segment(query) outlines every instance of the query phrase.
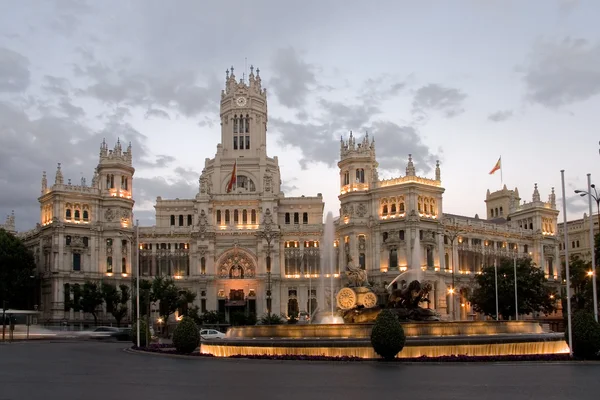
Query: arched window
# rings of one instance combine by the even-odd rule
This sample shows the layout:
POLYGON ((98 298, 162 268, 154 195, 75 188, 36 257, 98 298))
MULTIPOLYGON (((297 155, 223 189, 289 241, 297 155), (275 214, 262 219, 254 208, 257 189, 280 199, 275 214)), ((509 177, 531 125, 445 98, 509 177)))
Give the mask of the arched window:
POLYGON ((383 208, 382 213, 384 216, 388 214, 388 207, 387 205, 383 205, 383 208))
POLYGON ((225 210, 225 222, 227 225, 230 221, 230 212, 229 210, 225 210))
POLYGON ((308 214, 309 213, 305 212, 303 214, 303 224, 308 224, 308 214))
POLYGON ((251 224, 256 224, 256 210, 252 209, 254 210, 251 210, 251 224))
POLYGON ((290 224, 290 214, 291 213, 287 212, 285 214, 285 224, 290 224))
POLYGON ((249 126, 250 118, 248 114, 246 114, 245 121, 245 131, 243 132, 248 133, 249 133, 249 126))
POLYGON ((184 224, 184 217, 183 215, 179 215, 179 226, 183 226, 184 224))
POLYGON ((347 171, 345 171, 343 175, 343 185, 347 185, 350 184, 349 176, 349 172, 347 171))
POLYGON ((244 209, 242 212, 242 222, 243 224, 247 224, 248 223, 247 219, 248 215, 247 214, 247 210, 244 209))
POLYGON ((236 208, 236 210, 234 210, 234 223, 236 223, 236 225, 239 221, 239 212, 236 208))
POLYGON ((71 219, 72 214, 71 213, 71 209, 66 209, 65 214, 65 218, 67 219, 71 219))
POLYGON ((74 219, 76 220, 80 220, 80 210, 76 209, 74 212, 74 219))
POLYGON ((206 259, 205 257, 201 257, 201 274, 204 275, 206 274, 206 259))
POLYGON ((405 211, 405 206, 404 202, 401 202, 399 206, 399 211, 400 213, 404 213, 405 211))
POLYGON ((391 214, 396 214, 396 204, 391 204, 391 214))
POLYGON ((88 221, 89 219, 89 214, 88 210, 84 210, 83 213, 83 219, 84 221, 88 221))
POLYGON ((106 271, 107 273, 111 273, 113 272, 112 257, 113 256, 108 256, 107 259, 107 266, 106 271))
POLYGON ((170 215, 170 225, 173 226, 175 225, 175 215, 170 215))
POLYGON ((221 224, 221 210, 217 210, 216 213, 216 220, 217 224, 221 224))
POLYGON ((356 170, 356 181, 359 183, 364 183, 365 181, 364 173, 364 169, 360 168, 356 170))
POLYGON ((236 115, 234 115, 233 124, 233 132, 234 134, 238 133, 238 116, 236 115))

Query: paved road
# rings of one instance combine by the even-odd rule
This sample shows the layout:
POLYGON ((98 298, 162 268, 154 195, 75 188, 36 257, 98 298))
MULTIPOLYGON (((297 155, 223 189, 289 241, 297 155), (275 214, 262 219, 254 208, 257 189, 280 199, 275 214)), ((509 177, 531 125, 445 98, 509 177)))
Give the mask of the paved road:
POLYGON ((600 364, 402 364, 362 363, 284 362, 260 360, 186 359, 124 353, 124 343, 75 342, 71 343, 31 342, 0 345, 0 400, 70 400, 110 400, 117 399, 138 400, 199 398, 210 399, 311 399, 420 399, 508 399, 512 400, 531 399, 598 399, 600 391, 600 364))

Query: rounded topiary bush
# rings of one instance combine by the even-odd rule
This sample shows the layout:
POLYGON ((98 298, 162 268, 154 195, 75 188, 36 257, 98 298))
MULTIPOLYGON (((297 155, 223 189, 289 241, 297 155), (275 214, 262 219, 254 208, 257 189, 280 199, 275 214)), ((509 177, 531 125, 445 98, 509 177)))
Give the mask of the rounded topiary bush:
POLYGON ((403 328, 394 314, 388 310, 382 310, 379 314, 376 320, 371 333, 371 343, 375 352, 385 359, 390 360, 394 359, 397 354, 402 350, 405 344, 406 338, 403 328))
MULTIPOLYGON (((573 340, 573 352, 576 357, 586 359, 598 358, 600 350, 600 323, 596 322, 592 313, 582 311, 578 311, 573 316, 572 324, 573 340)), ((565 336, 568 342, 568 332, 566 332, 565 336)))
POLYGON ((200 342, 200 335, 197 327, 194 321, 188 317, 184 317, 178 324, 173 333, 173 345, 178 352, 185 353, 192 353, 198 346, 200 342))
MULTIPOLYGON (((144 319, 140 319, 140 347, 145 347, 148 345, 147 338, 150 338, 150 334, 148 325, 144 319)), ((130 333, 130 336, 133 344, 137 346, 137 323, 133 323, 130 333)))

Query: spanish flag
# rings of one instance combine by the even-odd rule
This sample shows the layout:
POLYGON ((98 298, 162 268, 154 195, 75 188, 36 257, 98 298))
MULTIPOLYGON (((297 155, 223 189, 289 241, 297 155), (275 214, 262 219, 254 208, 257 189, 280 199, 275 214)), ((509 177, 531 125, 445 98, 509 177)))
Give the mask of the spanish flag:
POLYGON ((501 169, 501 157, 500 157, 497 162, 493 168, 489 173, 490 175, 495 173, 497 171, 501 169))
POLYGON ((235 185, 237 178, 236 168, 237 170, 237 159, 234 163, 234 164, 230 180, 226 190, 227 193, 230 193, 232 191, 234 183, 235 185))

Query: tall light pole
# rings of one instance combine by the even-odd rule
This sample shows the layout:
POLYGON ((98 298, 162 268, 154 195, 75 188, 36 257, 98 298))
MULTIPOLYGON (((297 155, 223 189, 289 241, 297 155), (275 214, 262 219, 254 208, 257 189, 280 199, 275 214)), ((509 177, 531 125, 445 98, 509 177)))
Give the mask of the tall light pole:
POLYGON ((570 283, 570 274, 568 252, 568 232, 567 217, 566 196, 564 176, 564 170, 561 170, 562 198, 563 207, 564 233, 565 262, 565 268, 567 284, 566 290, 567 294, 567 311, 568 333, 570 353, 571 357, 573 355, 572 336, 572 323, 571 306, 570 283))
POLYGON ((452 283, 450 291, 452 302, 452 318, 456 321, 456 304, 455 297, 456 293, 455 284, 455 268, 454 243, 455 239, 466 231, 454 220, 449 224, 447 219, 445 224, 444 222, 444 233, 448 238, 450 240, 452 256, 452 283))
POLYGON ((137 347, 140 348, 140 292, 139 288, 140 274, 140 267, 139 263, 140 259, 139 238, 139 220, 136 219, 136 323, 137 347))
POLYGON ((266 292, 267 298, 267 310, 268 318, 270 319, 272 310, 271 307, 272 300, 271 297, 272 293, 271 282, 271 244, 273 240, 279 236, 279 232, 272 230, 272 223, 269 209, 267 209, 267 214, 263 222, 264 226, 262 231, 257 231, 257 236, 265 240, 267 243, 266 269, 267 277, 267 288, 266 292))
POLYGON ((596 201, 598 213, 599 225, 600 228, 600 197, 596 189, 595 185, 591 183, 591 174, 587 173, 588 191, 575 190, 576 193, 583 197, 587 195, 588 196, 590 225, 589 229, 592 269, 592 274, 591 276, 592 280, 593 296, 594 316, 597 323, 598 321, 598 310, 597 289, 596 260, 595 249, 594 230, 592 204, 592 199, 596 201))
MULTIPOLYGON (((134 244, 135 244, 135 251, 136 260, 135 264, 136 272, 136 287, 135 291, 136 301, 136 344, 139 349, 140 345, 140 306, 139 291, 140 271, 140 267, 139 263, 140 259, 139 238, 139 221, 140 220, 136 219, 135 243, 133 242, 133 237, 123 233, 119 233, 120 236, 124 236, 126 238, 132 243, 132 248, 134 244)), ((133 265, 133 258, 132 263, 133 265)))
POLYGON ((514 269, 514 280, 515 300, 515 320, 518 320, 518 314, 519 316, 518 309, 518 304, 517 283, 517 251, 515 251, 514 256, 514 265, 513 263, 514 269))

